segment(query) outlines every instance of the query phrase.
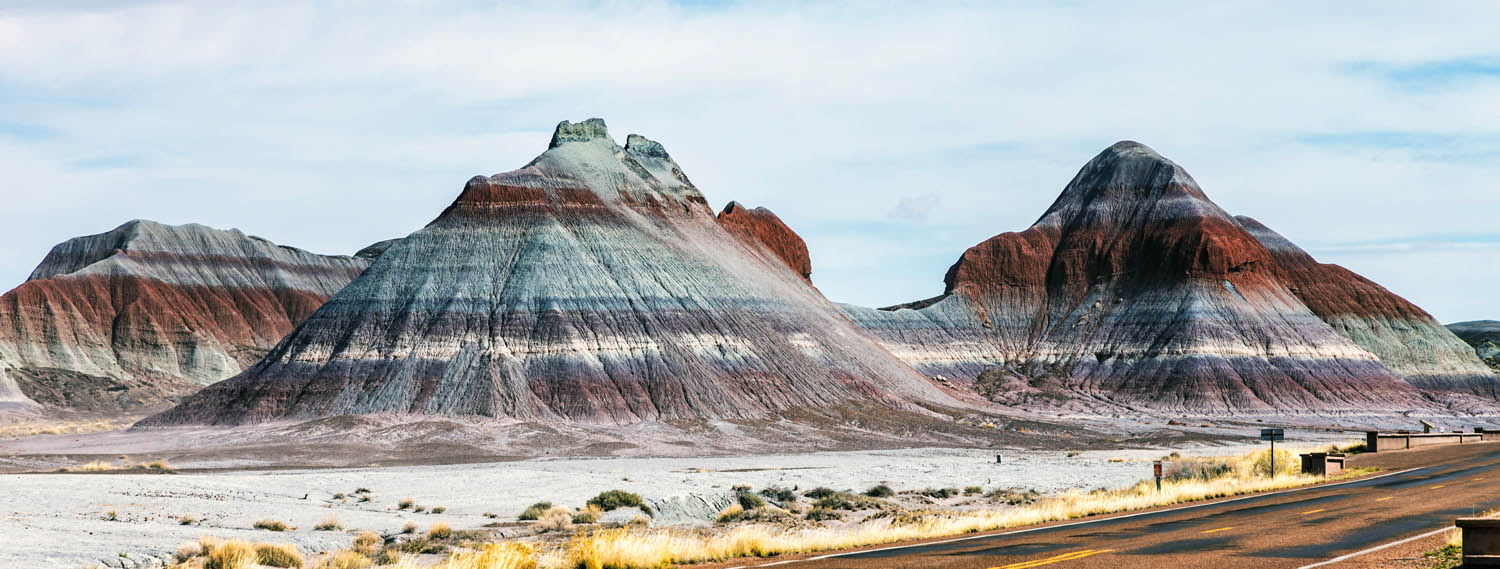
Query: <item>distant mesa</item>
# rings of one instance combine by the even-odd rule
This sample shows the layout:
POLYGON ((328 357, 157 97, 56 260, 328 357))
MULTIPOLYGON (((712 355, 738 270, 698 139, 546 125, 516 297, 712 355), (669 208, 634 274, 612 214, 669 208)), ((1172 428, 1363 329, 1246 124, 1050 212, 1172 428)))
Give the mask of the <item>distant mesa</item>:
POLYGON ((1184 169, 1140 143, 1117 142, 1084 165, 1042 217, 1026 231, 1000 234, 967 250, 948 271, 942 296, 879 310, 843 304, 843 310, 895 354, 924 373, 955 379, 1001 402, 1060 396, 1159 409, 1204 412, 1400 411, 1430 406, 1423 389, 1495 396, 1496 378, 1425 312, 1369 281, 1335 265, 1323 265, 1252 219, 1233 217, 1211 201, 1184 169))
POLYGON ((1500 321, 1488 320, 1453 323, 1446 327, 1475 350, 1477 356, 1491 368, 1500 372, 1500 321))
POLYGON ((369 269, 335 295, 250 370, 204 390, 140 425, 236 424, 354 414, 474 416, 608 425, 648 421, 767 418, 857 408, 929 413, 925 408, 962 405, 857 329, 807 282, 810 267, 804 242, 768 211, 731 205, 716 217, 699 191, 660 144, 632 134, 623 149, 612 140, 602 119, 559 124, 546 151, 521 169, 469 180, 452 204, 424 228, 389 245, 369 269))
POLYGON ((176 226, 136 219, 105 233, 71 239, 54 247, 22 285, 0 297, 0 402, 62 410, 111 414, 157 409, 173 399, 240 372, 261 357, 293 327, 367 267, 367 258, 316 255, 232 230, 221 230, 193 224, 176 226))

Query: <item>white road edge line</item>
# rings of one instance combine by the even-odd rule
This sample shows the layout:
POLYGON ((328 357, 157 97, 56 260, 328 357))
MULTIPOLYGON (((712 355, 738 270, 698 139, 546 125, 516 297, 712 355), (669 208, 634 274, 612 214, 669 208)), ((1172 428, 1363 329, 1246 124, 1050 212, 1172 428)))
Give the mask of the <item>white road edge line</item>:
POLYGON ((788 560, 755 565, 745 565, 735 566, 727 569, 747 569, 757 567, 764 567, 820 560, 850 555, 924 547, 942 544, 997 537, 1096 523, 1149 515, 1155 515, 1240 501, 1314 489, 1326 488, 1367 481, 1422 470, 1427 467, 1420 467, 1330 484, 1314 485, 1265 493, 1250 494, 1225 500, 1198 503, 1164 510, 1155 510, 1047 526, 1034 527, 1006 532, 962 537, 923 543, 827 554, 802 559, 788 560))
POLYGON ((1319 567, 1337 563, 1360 556, 1382 550, 1391 547, 1422 539, 1446 532, 1456 529, 1456 527, 1444 527, 1429 532, 1395 541, 1320 562, 1300 567, 1297 569, 1307 569, 1319 567))

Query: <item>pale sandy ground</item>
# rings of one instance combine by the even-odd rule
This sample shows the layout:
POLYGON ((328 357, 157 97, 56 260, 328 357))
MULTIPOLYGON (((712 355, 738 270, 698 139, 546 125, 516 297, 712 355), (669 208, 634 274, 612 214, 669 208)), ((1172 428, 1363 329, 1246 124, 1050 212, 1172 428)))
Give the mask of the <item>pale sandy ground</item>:
MULTIPOLYGON (((543 499, 574 507, 600 491, 615 488, 636 492, 651 500, 723 493, 736 484, 862 489, 882 483, 901 489, 979 485, 988 488, 1020 487, 1052 492, 1070 488, 1125 487, 1150 475, 1149 460, 1164 456, 1170 449, 1086 450, 1071 458, 1066 451, 1002 451, 1004 463, 995 464, 995 450, 924 449, 686 458, 537 459, 496 463, 370 468, 190 473, 175 475, 113 474, 0 474, 0 567, 154 566, 180 544, 202 534, 296 543, 305 551, 322 551, 347 545, 353 533, 311 531, 317 521, 335 514, 349 530, 368 529, 390 534, 412 519, 424 527, 442 520, 461 530, 496 521, 482 516, 489 511, 511 520, 528 505, 543 499), (396 511, 396 501, 411 496, 419 505, 446 507, 441 516, 396 511), (281 519, 300 528, 283 534, 250 529, 253 522, 265 518, 281 519), (373 501, 338 503, 330 498, 336 492, 351 494, 360 486, 373 491, 373 501), (203 521, 197 526, 179 526, 177 518, 187 514, 203 521), (102 519, 113 508, 119 521, 102 519)), ((1194 455, 1237 454, 1259 446, 1248 442, 1223 446, 1176 449, 1194 455)), ((1288 432, 1300 445, 1349 440, 1349 434, 1288 432)))

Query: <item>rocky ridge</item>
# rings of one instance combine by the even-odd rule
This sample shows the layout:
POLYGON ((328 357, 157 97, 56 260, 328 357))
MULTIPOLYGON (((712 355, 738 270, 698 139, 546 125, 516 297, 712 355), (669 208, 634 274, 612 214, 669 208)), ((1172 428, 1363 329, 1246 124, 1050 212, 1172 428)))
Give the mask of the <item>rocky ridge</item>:
POLYGON ((0 297, 0 399, 23 399, 52 408, 110 413, 153 407, 205 385, 234 375, 263 356, 276 342, 331 295, 365 269, 368 259, 317 255, 231 230, 220 230, 194 224, 176 226, 136 219, 105 233, 71 239, 54 247, 22 285, 0 297))

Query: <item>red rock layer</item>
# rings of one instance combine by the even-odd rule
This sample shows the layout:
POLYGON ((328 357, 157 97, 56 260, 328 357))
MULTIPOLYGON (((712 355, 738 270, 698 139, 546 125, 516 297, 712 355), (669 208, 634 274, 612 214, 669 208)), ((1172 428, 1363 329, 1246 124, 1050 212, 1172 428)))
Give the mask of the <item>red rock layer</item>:
POLYGON ((1077 395, 1131 405, 1200 412, 1368 410, 1397 410, 1422 404, 1418 393, 1370 355, 1323 323, 1286 288, 1272 254, 1223 210, 1212 203, 1184 170, 1142 145, 1122 141, 1087 163, 1047 212, 1026 232, 1000 234, 970 249, 948 270, 944 296, 887 310, 844 307, 845 312, 920 370, 972 381, 985 371, 996 373, 1011 390, 1057 385, 1077 395))
MULTIPOLYGON (((428 226, 390 245, 365 273, 331 299, 251 370, 205 389, 142 425, 231 424, 361 413, 468 415, 607 424, 645 421, 766 418, 846 406, 923 412, 919 406, 960 405, 858 330, 779 256, 762 246, 749 247, 716 219, 701 195, 659 144, 632 134, 623 149, 611 140, 601 120, 560 124, 548 150, 520 170, 471 179, 456 200, 428 226)), ((796 236, 776 233, 773 216, 757 215, 742 224, 785 249, 796 236)))
POLYGON ((24 284, 0 297, 0 354, 23 393, 45 405, 88 411, 114 412, 158 404, 235 374, 261 357, 298 323, 314 312, 334 292, 358 275, 368 263, 367 259, 315 255, 241 234, 194 225, 168 226, 146 221, 132 221, 108 233, 74 239, 54 248, 24 284))
POLYGON ((732 201, 718 214, 717 219, 723 227, 746 243, 756 247, 763 247, 804 278, 810 281, 811 267, 810 257, 804 240, 782 222, 775 214, 765 208, 746 209, 737 202, 732 201))

